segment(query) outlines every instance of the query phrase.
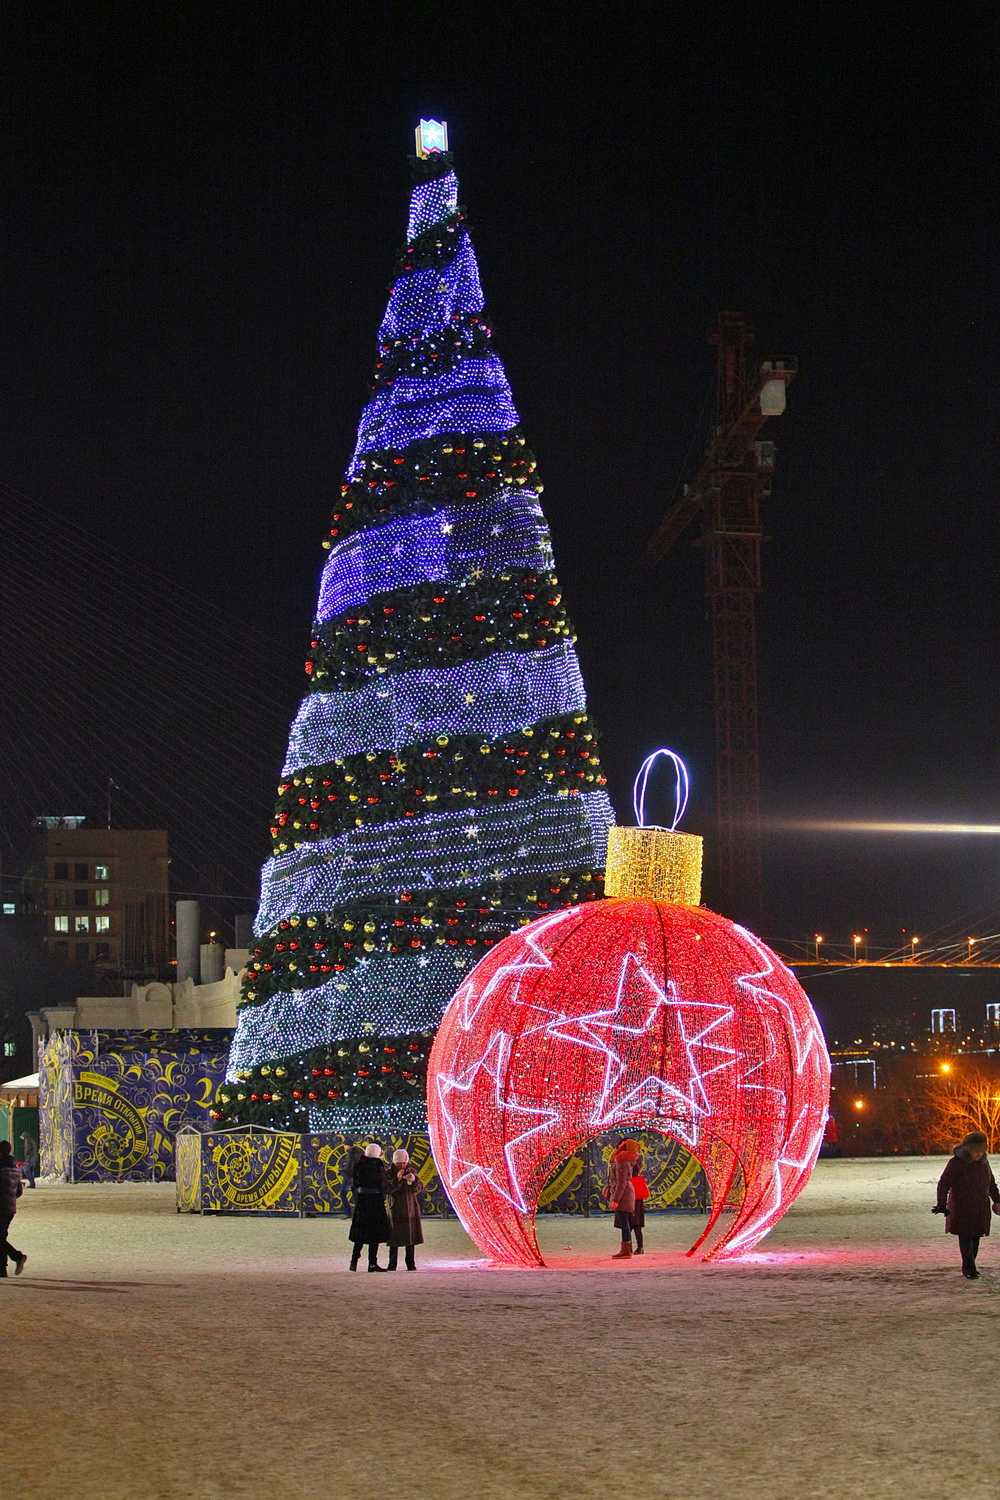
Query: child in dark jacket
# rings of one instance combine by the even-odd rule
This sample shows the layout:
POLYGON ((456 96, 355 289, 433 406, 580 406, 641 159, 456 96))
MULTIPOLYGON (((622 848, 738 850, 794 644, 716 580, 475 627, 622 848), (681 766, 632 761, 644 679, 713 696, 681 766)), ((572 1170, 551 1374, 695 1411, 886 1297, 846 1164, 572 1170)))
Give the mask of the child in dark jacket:
POLYGON ((0 1277, 7 1278, 7 1260, 15 1262, 15 1275, 21 1275, 27 1256, 14 1248, 8 1240, 7 1235, 10 1224, 16 1212, 17 1200, 23 1192, 20 1172, 15 1164, 9 1141, 1 1141, 0 1146, 0 1277))
POLYGON ((981 1236, 990 1234, 991 1212, 1000 1212, 1000 1192, 986 1156, 988 1139, 982 1132, 971 1132, 956 1148, 937 1185, 937 1202, 932 1212, 945 1214, 945 1231, 958 1237, 962 1260, 962 1275, 968 1279, 980 1279, 976 1264, 981 1236))

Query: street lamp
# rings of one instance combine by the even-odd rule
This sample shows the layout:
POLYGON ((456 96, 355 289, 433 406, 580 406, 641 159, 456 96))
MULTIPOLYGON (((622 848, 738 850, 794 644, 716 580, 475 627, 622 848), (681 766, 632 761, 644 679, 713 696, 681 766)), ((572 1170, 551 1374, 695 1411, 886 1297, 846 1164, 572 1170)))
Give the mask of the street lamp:
POLYGON ((911 961, 915 961, 915 954, 916 948, 919 942, 919 937, 913 936, 910 941, 911 943, 911 961))
POLYGON ((967 936, 967 943, 968 947, 967 956, 967 961, 971 963, 973 955, 973 946, 975 939, 971 936, 967 936))
POLYGON ((854 960, 857 964, 859 960, 859 946, 862 941, 862 937, 856 933, 853 937, 854 951, 854 960))
POLYGON ((823 940, 822 936, 816 932, 814 935, 814 939, 816 947, 815 951, 816 961, 819 962, 819 947, 823 940))

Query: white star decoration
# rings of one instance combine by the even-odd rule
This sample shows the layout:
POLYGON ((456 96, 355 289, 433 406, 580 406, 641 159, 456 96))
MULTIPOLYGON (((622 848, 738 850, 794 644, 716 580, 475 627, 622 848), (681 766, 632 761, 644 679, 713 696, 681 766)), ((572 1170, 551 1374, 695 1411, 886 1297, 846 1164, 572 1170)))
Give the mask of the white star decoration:
POLYGON ((712 1113, 703 1079, 735 1064, 738 1057, 736 1050, 705 1038, 734 1019, 732 1005, 684 1000, 671 980, 661 989, 633 952, 623 957, 613 1006, 549 1026, 548 1035, 603 1052, 605 1060, 604 1085, 593 1109, 590 1124, 593 1129, 609 1128, 616 1118, 640 1113, 652 1120, 669 1121, 676 1134, 692 1149, 698 1142, 698 1117, 712 1113), (649 1048, 628 1048, 628 1039, 654 1035, 658 1024, 662 1029, 660 1049, 664 1072, 669 1064, 672 1078, 645 1071, 649 1048))
POLYGON ((526 1140, 559 1119, 559 1108, 523 1106, 506 1097, 507 1074, 511 1045, 509 1034, 501 1031, 494 1035, 482 1057, 456 1078, 438 1077, 437 1090, 444 1118, 450 1183, 464 1185, 469 1192, 475 1192, 487 1183, 520 1213, 528 1210, 514 1163, 514 1156, 526 1140), (516 1116, 518 1125, 532 1116, 538 1121, 507 1142, 503 1150, 508 1170, 506 1183, 499 1180, 495 1169, 467 1159, 461 1152, 454 1116, 447 1102, 455 1092, 466 1094, 485 1087, 493 1096, 493 1107, 498 1118, 506 1120, 516 1116))

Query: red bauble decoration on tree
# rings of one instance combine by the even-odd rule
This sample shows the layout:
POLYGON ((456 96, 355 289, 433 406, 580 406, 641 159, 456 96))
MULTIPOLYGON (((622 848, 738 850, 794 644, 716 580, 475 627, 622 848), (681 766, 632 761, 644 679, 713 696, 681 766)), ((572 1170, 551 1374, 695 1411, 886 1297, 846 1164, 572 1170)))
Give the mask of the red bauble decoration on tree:
POLYGON ((428 1077, 429 1122, 434 1156, 450 1199, 475 1244, 499 1263, 526 1266, 542 1265, 533 1224, 538 1195, 561 1163, 590 1138, 608 1130, 655 1129, 676 1138, 701 1161, 711 1187, 712 1207, 707 1227, 689 1253, 716 1260, 750 1250, 781 1217, 807 1181, 820 1147, 829 1101, 829 1060, 819 1024, 806 995, 788 968, 753 934, 705 908, 635 898, 600 901, 544 917, 504 939, 477 965, 447 1010, 431 1054, 428 1077))

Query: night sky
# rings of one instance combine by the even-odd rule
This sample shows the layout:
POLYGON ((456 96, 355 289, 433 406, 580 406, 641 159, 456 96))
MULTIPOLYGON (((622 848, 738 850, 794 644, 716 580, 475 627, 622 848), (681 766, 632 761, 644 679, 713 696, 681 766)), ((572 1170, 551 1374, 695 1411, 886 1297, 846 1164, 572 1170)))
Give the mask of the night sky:
MULTIPOLYGON (((1000 822, 998 659, 996 197, 997 14, 994 7, 611 4, 80 3, 0 6, 0 498, 4 513, 0 660, 3 854, 10 857, 35 812, 103 813, 108 774, 117 781, 116 820, 170 828, 178 886, 252 902, 288 725, 298 700, 328 513, 354 440, 407 201, 413 128, 420 115, 447 119, 499 350, 542 475, 555 552, 619 816, 630 822, 630 782, 645 752, 667 743, 687 757, 696 787, 687 828, 710 833, 713 754, 711 683, 701 555, 685 540, 654 570, 642 562, 646 540, 702 451, 713 359, 704 335, 720 308, 744 309, 756 323, 758 357, 799 357, 786 415, 769 426, 779 450, 760 614, 762 756, 768 816, 1000 822)), ((765 846, 772 938, 840 937, 868 925, 873 943, 896 943, 900 929, 1000 929, 1000 842, 773 833, 765 846)))

